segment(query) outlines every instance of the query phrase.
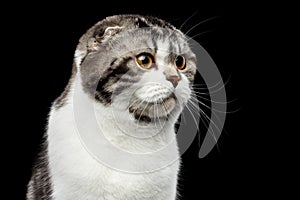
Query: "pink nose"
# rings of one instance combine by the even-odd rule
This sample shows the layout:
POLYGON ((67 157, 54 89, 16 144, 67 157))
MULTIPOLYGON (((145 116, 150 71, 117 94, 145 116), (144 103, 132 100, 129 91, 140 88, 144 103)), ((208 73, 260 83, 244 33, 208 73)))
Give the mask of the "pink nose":
POLYGON ((167 80, 171 82, 173 85, 175 89, 176 87, 177 86, 179 81, 179 77, 175 75, 167 77, 167 80))

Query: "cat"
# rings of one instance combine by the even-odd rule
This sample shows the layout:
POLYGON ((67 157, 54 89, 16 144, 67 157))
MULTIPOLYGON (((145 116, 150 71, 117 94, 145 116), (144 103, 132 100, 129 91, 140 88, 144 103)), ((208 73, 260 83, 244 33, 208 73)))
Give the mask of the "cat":
MULTIPOLYGON (((28 185, 27 200, 83 200, 138 199, 173 200, 177 198, 177 184, 180 165, 180 159, 174 126, 179 116, 191 94, 191 87, 196 71, 196 56, 192 51, 184 34, 169 23, 155 17, 135 15, 115 15, 104 19, 93 26, 81 37, 75 52, 72 74, 68 84, 62 94, 53 103, 49 116, 47 129, 42 150, 33 169, 33 173, 28 185), (79 135, 87 135, 91 132, 97 132, 90 124, 93 116, 88 115, 88 104, 93 105, 94 113, 102 133, 111 145, 96 146, 102 152, 109 152, 112 146, 133 154, 149 154, 149 159, 133 160, 125 158, 120 164, 119 169, 98 161, 84 145, 79 135), (170 149, 162 153, 158 151, 168 145, 170 149), (131 171, 122 170, 123 165, 128 167, 131 171), (86 126, 83 130, 78 130, 78 126, 86 126), (131 173, 135 170, 142 173, 131 173), (162 167, 160 163, 168 163, 162 167), (170 158, 176 158, 169 163, 170 158)), ((111 160, 115 159, 115 155, 107 155, 111 160)), ((96 139, 87 142, 97 142, 96 139)))

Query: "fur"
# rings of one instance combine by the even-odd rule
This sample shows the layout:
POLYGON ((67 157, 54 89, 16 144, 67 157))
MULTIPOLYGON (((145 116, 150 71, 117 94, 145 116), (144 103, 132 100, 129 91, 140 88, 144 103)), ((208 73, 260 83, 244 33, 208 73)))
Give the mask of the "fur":
MULTIPOLYGON (((177 193, 177 180, 180 164, 179 154, 174 131, 174 125, 190 95, 191 91, 190 84, 195 73, 195 57, 185 41, 184 35, 174 27, 160 19, 131 15, 121 15, 108 18, 94 25, 81 39, 75 53, 73 73, 68 85, 62 95, 54 102, 49 116, 45 150, 41 151, 42 157, 36 166, 29 184, 27 198, 29 200, 43 199, 64 200, 85 200, 136 199, 175 200, 177 193), (133 173, 112 167, 94 158, 82 142, 78 133, 77 125, 86 125, 83 134, 97 131, 94 126, 89 126, 91 117, 88 111, 88 105, 94 105, 95 116, 98 124, 105 138, 115 147, 134 154, 147 154, 162 149, 169 144, 169 148, 163 153, 157 153, 149 156, 149 160, 136 160, 128 163, 124 157, 124 164, 138 171, 142 168, 144 173, 133 173), (145 52, 155 55, 155 65, 149 70, 142 69, 134 60, 135 56, 145 52), (174 65, 175 54, 184 56, 187 61, 187 68, 179 72, 174 65), (155 165, 171 159, 176 157, 164 167, 152 170, 155 165), (76 105, 80 110, 80 117, 76 119, 74 104, 75 97, 77 101, 76 105), (178 84, 174 84, 169 80, 168 76, 178 76, 178 84), (35 192, 46 186, 47 190, 42 194, 35 192), (146 27, 151 29, 145 30, 137 29, 146 27)), ((109 152, 110 146, 100 145, 101 152, 109 152)), ((113 160, 115 155, 106 155, 113 160)))

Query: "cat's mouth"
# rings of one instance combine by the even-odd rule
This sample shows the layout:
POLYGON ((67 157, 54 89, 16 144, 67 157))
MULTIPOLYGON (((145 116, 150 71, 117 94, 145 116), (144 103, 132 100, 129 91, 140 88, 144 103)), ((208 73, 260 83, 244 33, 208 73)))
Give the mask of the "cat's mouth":
POLYGON ((160 98, 156 101, 149 101, 143 100, 135 96, 131 98, 130 103, 128 107, 128 110, 138 122, 153 122, 157 120, 168 120, 169 116, 174 109, 176 104, 176 98, 175 96, 172 92, 168 97, 162 98, 160 98))

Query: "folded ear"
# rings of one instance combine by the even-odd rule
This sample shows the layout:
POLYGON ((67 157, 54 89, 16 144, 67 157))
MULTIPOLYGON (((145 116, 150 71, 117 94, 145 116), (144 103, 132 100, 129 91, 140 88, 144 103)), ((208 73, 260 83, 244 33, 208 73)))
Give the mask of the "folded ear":
POLYGON ((124 27, 116 26, 106 26, 108 27, 95 25, 94 27, 90 29, 87 33, 82 36, 75 52, 75 57, 74 57, 77 68, 80 68, 80 66, 83 61, 89 52, 97 51, 101 45, 102 44, 108 41, 115 35, 120 32, 123 28, 124 27))
POLYGON ((120 32, 120 31, 124 28, 119 26, 116 26, 112 27, 107 27, 104 32, 100 33, 96 36, 96 41, 100 43, 103 43, 107 41, 113 36, 120 32))

